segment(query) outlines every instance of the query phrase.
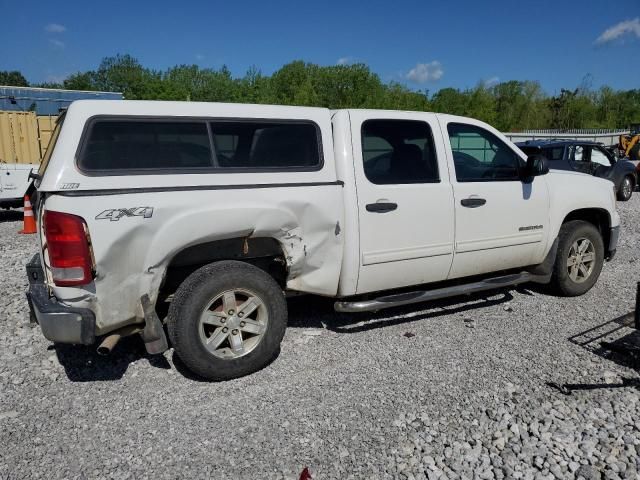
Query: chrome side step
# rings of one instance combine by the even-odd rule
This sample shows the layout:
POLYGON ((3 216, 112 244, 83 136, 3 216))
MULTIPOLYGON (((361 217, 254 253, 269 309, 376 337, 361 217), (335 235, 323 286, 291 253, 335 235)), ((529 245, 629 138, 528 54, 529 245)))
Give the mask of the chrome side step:
POLYGON ((383 296, 375 299, 349 302, 350 301, 339 301, 334 303, 334 309, 338 312, 357 312, 376 311, 389 308, 435 300, 462 295, 467 295, 489 290, 497 289, 529 282, 542 283, 548 283, 551 275, 538 275, 527 272, 523 272, 488 279, 467 284, 440 288, 432 290, 409 292, 383 296))

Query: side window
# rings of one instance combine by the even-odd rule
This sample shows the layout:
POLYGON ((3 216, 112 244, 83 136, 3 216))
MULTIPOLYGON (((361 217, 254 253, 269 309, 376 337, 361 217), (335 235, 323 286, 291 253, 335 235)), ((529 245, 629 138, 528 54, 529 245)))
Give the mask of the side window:
POLYGON ((181 169, 212 167, 212 158, 206 122, 173 122, 114 120, 97 120, 91 125, 87 142, 79 159, 79 166, 82 170, 91 171, 130 170, 181 169))
POLYGON ((596 147, 592 147, 591 154, 591 162, 596 164, 603 165, 608 167, 611 166, 611 162, 608 156, 602 151, 596 147))
POLYGON ((571 146, 570 149, 570 153, 569 158, 571 161, 578 162, 586 162, 587 160, 584 154, 584 147, 577 145, 575 146, 571 146))
POLYGON ((547 148, 543 150, 543 153, 545 157, 549 160, 554 161, 558 161, 563 159, 564 149, 564 147, 554 147, 552 148, 547 148))
POLYGON ((462 182, 500 181, 519 180, 520 158, 513 150, 491 132, 476 126, 464 124, 449 123, 447 127, 453 155, 457 181, 462 182))
POLYGON ((322 165, 320 151, 319 132, 315 124, 303 122, 297 123, 279 123, 237 122, 218 121, 210 123, 218 167, 225 168, 267 169, 274 168, 317 169, 322 165))
POLYGON ((364 173, 370 182, 381 185, 396 184, 433 183, 439 182, 438 168, 433 137, 429 125, 425 122, 409 120, 376 120, 365 121, 362 126, 362 146, 364 173))
POLYGON ((81 170, 107 173, 121 170, 143 173, 156 170, 194 170, 203 171, 234 169, 267 170, 274 169, 314 170, 322 167, 322 159, 319 129, 311 122, 257 121, 209 121, 205 120, 189 121, 121 119, 96 119, 90 124, 87 137, 78 160, 78 165, 81 170))

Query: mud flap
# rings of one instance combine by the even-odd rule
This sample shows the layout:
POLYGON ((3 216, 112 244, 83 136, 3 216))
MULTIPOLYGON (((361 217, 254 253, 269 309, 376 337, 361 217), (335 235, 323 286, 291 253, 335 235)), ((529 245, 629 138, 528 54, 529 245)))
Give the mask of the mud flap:
POLYGON ((147 353, 151 355, 160 354, 168 350, 168 342, 161 322, 149 298, 148 294, 145 294, 140 298, 145 318, 145 326, 141 334, 147 353))

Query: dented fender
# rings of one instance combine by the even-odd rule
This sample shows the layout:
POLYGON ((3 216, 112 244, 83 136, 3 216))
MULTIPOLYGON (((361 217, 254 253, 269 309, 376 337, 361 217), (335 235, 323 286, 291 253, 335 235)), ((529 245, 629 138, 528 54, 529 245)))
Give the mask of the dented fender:
POLYGON ((154 303, 171 260, 185 248, 204 243, 233 238, 273 238, 281 245, 287 268, 287 289, 333 297, 337 292, 343 253, 343 200, 340 185, 323 185, 309 188, 271 188, 267 189, 148 193, 93 198, 79 206, 78 199, 52 195, 47 201, 46 209, 72 212, 86 219, 91 238, 96 267, 96 276, 93 284, 80 288, 54 288, 56 296, 60 290, 63 300, 73 303, 74 299, 83 298, 82 303, 92 306, 96 314, 96 326, 99 334, 145 318, 139 298, 146 293, 154 303), (154 209, 151 215, 123 215, 111 222, 112 215, 95 218, 108 209, 134 209, 140 207, 154 209))

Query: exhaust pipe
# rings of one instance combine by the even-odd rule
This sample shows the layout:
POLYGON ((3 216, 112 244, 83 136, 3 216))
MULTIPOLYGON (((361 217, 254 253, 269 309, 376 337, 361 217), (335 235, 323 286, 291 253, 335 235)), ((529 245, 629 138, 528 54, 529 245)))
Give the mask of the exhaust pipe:
POLYGON ((121 334, 117 333, 106 336, 97 349, 97 354, 104 356, 109 355, 121 338, 121 334))
POLYGON ((119 329, 104 337, 97 349, 97 353, 100 355, 105 356, 110 354, 120 340, 121 338, 132 335, 138 333, 142 331, 141 325, 130 325, 119 329))

